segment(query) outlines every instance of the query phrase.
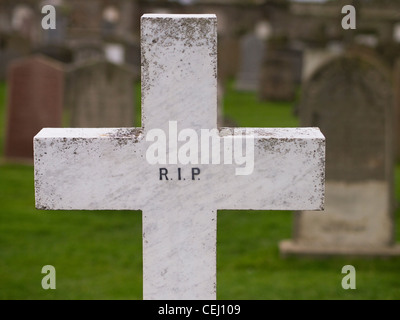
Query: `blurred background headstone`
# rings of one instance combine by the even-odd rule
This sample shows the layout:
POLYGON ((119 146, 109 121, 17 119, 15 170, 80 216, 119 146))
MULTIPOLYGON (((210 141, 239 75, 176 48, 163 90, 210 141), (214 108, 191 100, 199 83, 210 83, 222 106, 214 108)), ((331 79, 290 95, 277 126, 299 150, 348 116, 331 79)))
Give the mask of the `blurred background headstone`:
POLYGON ((9 159, 33 160, 33 137, 44 127, 60 127, 62 123, 64 77, 63 66, 56 61, 42 56, 34 56, 15 61, 10 65, 8 76, 8 96, 7 121, 5 151, 5 157, 9 159))
POLYGON ((259 24, 255 26, 255 30, 243 36, 240 41, 240 56, 239 69, 236 81, 236 90, 253 91, 258 91, 260 81, 261 71, 267 48, 267 40, 270 34, 270 30, 268 22, 259 22, 259 24))
POLYGON ((74 67, 68 72, 68 80, 66 104, 70 114, 70 126, 75 127, 132 127, 134 124, 134 73, 128 66, 116 64, 103 60, 89 61, 74 67))
POLYGON ((396 129, 395 134, 395 138, 394 143, 395 141, 396 160, 400 162, 400 56, 395 65, 394 72, 394 84, 395 106, 395 127, 396 129))
POLYGON ((303 212, 296 214, 294 237, 292 241, 281 242, 281 252, 285 255, 293 254, 316 255, 363 255, 380 256, 400 254, 400 246, 394 244, 394 229, 393 212, 394 208, 393 171, 393 119, 394 115, 392 87, 390 73, 380 63, 371 57, 352 53, 335 58, 315 71, 304 87, 300 107, 301 126, 318 126, 327 138, 326 159, 326 176, 325 213, 303 212))

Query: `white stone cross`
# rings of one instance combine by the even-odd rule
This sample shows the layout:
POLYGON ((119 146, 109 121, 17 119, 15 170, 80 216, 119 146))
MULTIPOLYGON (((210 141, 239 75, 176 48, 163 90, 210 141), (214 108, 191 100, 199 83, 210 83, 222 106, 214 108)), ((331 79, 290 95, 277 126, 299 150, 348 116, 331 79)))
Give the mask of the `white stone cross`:
POLYGON ((287 210, 322 210, 324 198, 325 140, 318 128, 263 129, 259 128, 217 128, 217 39, 215 15, 161 15, 147 14, 141 20, 142 72, 142 128, 44 128, 34 137, 35 191, 37 209, 130 210, 143 210, 143 299, 216 299, 216 215, 218 209, 287 210), (199 136, 211 128, 221 141, 221 149, 202 150, 191 139, 193 132, 199 136), (238 141, 243 143, 243 148, 254 144, 253 164, 250 157, 245 162, 235 155, 241 148, 235 146, 238 141), (161 162, 152 164, 151 154, 155 146, 160 146, 153 155, 161 162), (248 165, 249 172, 237 174, 237 169, 248 165), (198 147, 198 153, 184 158, 198 147), (222 155, 211 159, 212 152, 222 155), (162 133, 166 133, 167 141, 162 140, 162 133), (168 144, 162 149, 163 142, 168 144))

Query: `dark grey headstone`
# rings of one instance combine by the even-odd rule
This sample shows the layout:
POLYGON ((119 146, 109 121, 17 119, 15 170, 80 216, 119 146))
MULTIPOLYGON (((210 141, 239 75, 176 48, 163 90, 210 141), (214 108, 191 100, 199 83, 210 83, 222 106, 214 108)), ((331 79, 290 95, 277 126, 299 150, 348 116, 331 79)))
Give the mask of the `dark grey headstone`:
POLYGON ((260 81, 259 96, 261 100, 271 101, 291 101, 295 99, 296 85, 295 65, 289 52, 285 50, 269 50, 263 65, 260 81))
POLYGON ((261 39, 254 34, 248 34, 241 39, 240 48, 240 62, 239 71, 236 80, 236 89, 239 90, 253 91, 257 91, 259 87, 260 77, 262 65, 263 64, 266 47, 265 41, 261 39))
POLYGON ((386 180, 388 171, 387 159, 391 157, 391 150, 388 146, 388 141, 391 128, 389 120, 393 111, 393 99, 391 83, 388 76, 384 74, 382 70, 371 62, 358 56, 349 56, 335 59, 315 72, 303 91, 300 110, 301 124, 305 126, 318 126, 330 141, 326 156, 326 179, 331 180, 352 181, 375 180, 386 180))
POLYGON ((70 112, 71 126, 74 127, 132 127, 134 124, 134 73, 127 67, 123 65, 118 65, 105 61, 92 61, 75 68, 69 72, 67 99, 70 112))
POLYGON ((393 197, 393 91, 389 72, 373 59, 354 54, 348 54, 334 59, 318 69, 304 87, 300 109, 301 126, 319 126, 326 139, 326 172, 325 213, 301 212, 296 215, 294 240, 281 242, 282 254, 352 255, 369 255, 373 256, 400 255, 400 246, 394 244, 393 197))

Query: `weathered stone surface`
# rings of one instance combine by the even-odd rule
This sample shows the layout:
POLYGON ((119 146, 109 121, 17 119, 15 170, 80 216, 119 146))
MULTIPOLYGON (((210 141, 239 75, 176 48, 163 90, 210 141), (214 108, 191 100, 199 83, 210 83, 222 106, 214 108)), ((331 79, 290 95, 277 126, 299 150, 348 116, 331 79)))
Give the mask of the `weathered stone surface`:
POLYGON ((331 139, 327 155, 327 163, 326 174, 328 180, 348 181, 383 180, 388 179, 391 168, 387 161, 391 158, 393 146, 390 146, 392 125, 389 120, 393 111, 393 102, 392 87, 388 75, 374 63, 358 56, 348 56, 339 58, 317 71, 307 85, 303 92, 300 113, 302 125, 319 126, 326 136, 331 139))
POLYGON ((35 189, 36 207, 40 209, 84 209, 143 210, 143 294, 145 299, 216 299, 216 214, 219 209, 287 210, 294 209, 319 210, 323 208, 325 138, 317 128, 266 129, 262 128, 217 128, 216 15, 153 15, 142 16, 142 128, 43 129, 35 138, 35 189), (177 141, 178 131, 192 129, 199 138, 205 129, 214 130, 221 141, 220 161, 212 165, 209 157, 202 158, 207 150, 198 149, 198 160, 185 164, 171 161, 185 143, 184 138, 177 141), (226 141, 234 142, 243 137, 254 144, 254 171, 246 175, 236 175, 236 168, 243 166, 234 159, 225 159, 225 150, 233 150, 226 141), (150 164, 147 153, 154 140, 148 138, 152 129, 167 133, 166 164, 150 164), (168 170, 168 180, 160 174, 161 170, 168 170), (175 131, 171 132, 171 122, 176 123, 175 131))
POLYGON ((201 169, 200 181, 191 181, 190 169, 194 165, 150 165, 144 156, 152 142, 144 140, 143 130, 139 128, 101 128, 86 129, 76 128, 67 129, 45 128, 35 137, 36 185, 36 204, 39 209, 84 209, 95 210, 105 209, 126 210, 138 210, 150 205, 149 199, 159 199, 164 193, 172 196, 161 201, 154 201, 159 210, 166 205, 165 200, 171 207, 188 205, 199 208, 207 203, 218 209, 290 210, 298 208, 313 210, 323 209, 324 171, 324 138, 318 129, 310 128, 275 129, 252 128, 234 129, 226 128, 220 129, 219 134, 222 139, 245 135, 254 137, 254 171, 251 175, 235 176, 235 164, 225 164, 195 165, 201 169), (158 167, 171 168, 171 181, 160 181, 158 167), (178 166, 185 172, 187 179, 180 181, 176 178, 178 166), (197 194, 195 198, 187 201, 188 194, 197 194), (55 180, 64 178, 62 185, 55 180), (73 163, 80 163, 78 167, 73 163))
POLYGON ((336 57, 338 57, 341 53, 334 50, 324 49, 312 49, 308 48, 304 50, 303 57, 302 79, 303 83, 309 80, 310 78, 316 70, 323 65, 336 57))

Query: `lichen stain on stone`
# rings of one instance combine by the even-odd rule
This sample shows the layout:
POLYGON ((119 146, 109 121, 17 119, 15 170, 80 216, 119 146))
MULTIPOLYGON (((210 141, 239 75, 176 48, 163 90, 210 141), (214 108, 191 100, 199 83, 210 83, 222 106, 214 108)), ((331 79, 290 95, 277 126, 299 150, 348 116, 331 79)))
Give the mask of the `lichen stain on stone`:
POLYGON ((143 129, 141 128, 120 128, 115 131, 107 135, 112 138, 127 138, 135 140, 135 142, 137 142, 140 135, 141 134, 143 133, 143 129))
MULTIPOLYGON (((155 79, 150 79, 150 68, 155 68, 159 74, 166 72, 161 63, 157 64, 157 60, 162 61, 163 57, 159 57, 162 48, 166 48, 171 47, 173 50, 181 46, 185 48, 202 47, 208 48, 211 59, 211 63, 216 67, 217 51, 216 28, 216 18, 210 24, 210 18, 172 18, 165 17, 161 18, 144 18, 145 21, 142 20, 141 33, 141 40, 142 52, 141 56, 142 78, 142 97, 145 99, 149 90, 153 85, 155 79), (149 66, 149 59, 155 65, 149 66)), ((213 67, 213 76, 217 78, 217 68, 213 67)), ((179 52, 184 55, 185 49, 184 49, 179 52)), ((152 74, 153 77, 157 78, 157 75, 152 74)))
POLYGON ((261 144, 263 150, 265 151, 276 152, 282 154, 287 154, 291 149, 286 147, 288 146, 286 145, 296 142, 296 140, 292 138, 282 138, 284 139, 269 137, 271 138, 260 138, 258 139, 261 144))
MULTIPOLYGON (((216 32, 216 19, 213 19, 212 23, 210 23, 210 18, 185 18, 177 19, 168 17, 166 18, 154 18, 150 19, 149 29, 149 33, 154 36, 152 37, 151 42, 163 46, 169 46, 174 45, 175 42, 184 42, 185 47, 200 46, 206 45, 212 47, 216 46, 215 36, 216 32), (156 40, 156 42, 152 41, 156 40)), ((147 37, 150 34, 146 33, 147 37)))
POLYGON ((41 210, 52 210, 50 208, 44 205, 36 205, 36 209, 41 210))
POLYGON ((82 138, 73 137, 75 138, 69 138, 63 137, 65 138, 59 138, 55 139, 51 142, 50 147, 54 147, 54 143, 56 145, 57 149, 61 152, 72 149, 76 151, 77 147, 80 145, 86 145, 86 146, 92 143, 93 143, 94 139, 82 138))
POLYGON ((140 128, 120 128, 115 131, 109 134, 108 136, 112 139, 116 141, 119 146, 124 146, 128 144, 129 142, 138 143, 141 139, 142 134, 144 129, 140 128))

